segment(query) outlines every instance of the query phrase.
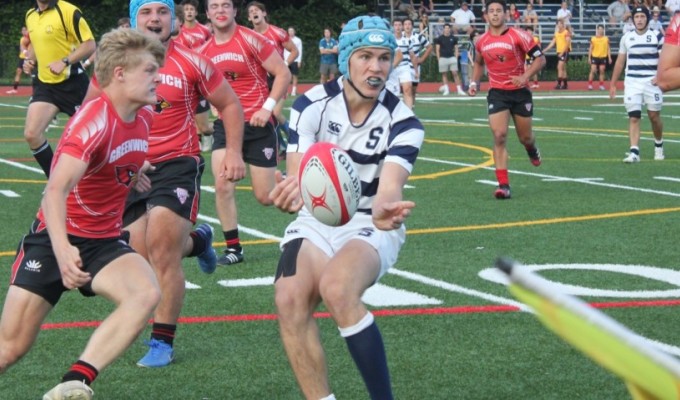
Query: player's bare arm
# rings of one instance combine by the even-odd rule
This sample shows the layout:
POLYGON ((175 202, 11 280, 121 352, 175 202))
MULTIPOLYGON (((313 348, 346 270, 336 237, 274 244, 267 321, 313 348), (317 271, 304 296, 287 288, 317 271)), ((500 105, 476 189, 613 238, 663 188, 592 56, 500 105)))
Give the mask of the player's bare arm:
POLYGON ((224 79, 217 89, 205 96, 208 101, 219 111, 223 121, 226 133, 227 148, 219 174, 220 178, 232 181, 237 181, 245 178, 245 163, 242 156, 242 150, 244 126, 243 110, 239 100, 232 88, 224 79))
POLYGON ((70 290, 82 286, 91 280, 90 274, 82 270, 82 261, 78 249, 70 244, 67 236, 66 225, 66 201, 69 194, 87 170, 88 163, 66 154, 62 154, 52 172, 45 190, 41 205, 44 214, 48 232, 60 270, 64 286, 70 290))
POLYGON ((273 52, 264 62, 262 66, 270 75, 274 76, 274 81, 268 98, 273 99, 274 103, 270 104, 265 103, 263 107, 253 114, 249 123, 254 126, 264 127, 270 119, 275 104, 283 97, 287 90, 291 77, 290 71, 280 55, 276 52, 273 52))

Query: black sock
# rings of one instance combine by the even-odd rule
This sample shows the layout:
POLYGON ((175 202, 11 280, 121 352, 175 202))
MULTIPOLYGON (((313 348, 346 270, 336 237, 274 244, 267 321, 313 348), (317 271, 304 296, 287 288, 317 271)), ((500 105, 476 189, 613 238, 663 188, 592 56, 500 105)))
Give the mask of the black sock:
POLYGON ((631 153, 635 154, 639 156, 639 148, 637 147, 631 147, 630 149, 630 153, 631 153))
POLYGON ((206 247, 206 240, 202 236, 197 234, 195 230, 190 233, 190 236, 193 241, 193 247, 191 251, 186 257, 195 257, 204 252, 206 247))
POLYGON ((49 178, 50 170, 53 157, 52 149, 47 140, 43 144, 36 149, 32 149, 33 155, 36 160, 37 161, 47 177, 49 178))
POLYGON ((233 230, 223 232, 227 249, 234 250, 238 252, 242 251, 242 248, 240 244, 239 233, 238 228, 233 230))
POLYGON ((17 81, 16 80, 13 84, 13 89, 16 90, 18 89, 19 82, 17 81))
POLYGON ((177 326, 176 324, 163 324, 154 322, 152 326, 152 330, 151 337, 153 339, 160 340, 172 346, 174 339, 177 326))
POLYGON ((357 332, 344 336, 351 355, 367 387, 371 399, 393 399, 387 362, 383 341, 379 330, 370 313, 356 325, 362 325, 365 320, 371 324, 357 332), (366 320, 367 316, 370 320, 366 320))
POLYGON ((62 377, 62 382, 73 381, 78 381, 83 382, 89 386, 95 380, 98 375, 98 371, 95 367, 88 363, 81 360, 79 360, 72 365, 67 373, 62 377))

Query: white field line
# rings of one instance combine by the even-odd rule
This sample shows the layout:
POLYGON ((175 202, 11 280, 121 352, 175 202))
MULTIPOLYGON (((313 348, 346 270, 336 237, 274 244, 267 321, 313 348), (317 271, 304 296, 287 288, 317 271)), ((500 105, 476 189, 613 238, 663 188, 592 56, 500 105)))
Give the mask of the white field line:
MULTIPOLYGON (((546 180, 556 180, 562 182, 571 182, 610 188, 661 195, 675 197, 680 197, 680 193, 669 192, 623 185, 612 184, 592 180, 589 178, 577 178, 561 177, 544 174, 533 173, 521 171, 509 170, 510 173, 520 175, 530 176, 540 178, 546 180)), ((442 160, 425 157, 419 157, 419 160, 429 161, 436 163, 466 167, 471 167, 477 164, 473 164, 442 160)), ((494 167, 480 167, 480 169, 485 169, 491 171, 495 171, 494 167)))

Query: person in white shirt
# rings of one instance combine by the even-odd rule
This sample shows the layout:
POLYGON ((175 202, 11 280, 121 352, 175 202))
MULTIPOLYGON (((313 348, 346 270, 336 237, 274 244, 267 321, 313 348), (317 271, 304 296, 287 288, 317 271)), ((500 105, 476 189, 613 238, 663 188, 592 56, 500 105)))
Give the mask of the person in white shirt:
POLYGON ((680 12, 680 0, 667 0, 665 4, 665 7, 668 12, 670 18, 674 17, 673 16, 676 12, 680 12))
POLYGON ((652 10, 652 18, 649 24, 649 28, 653 30, 655 30, 661 32, 661 34, 665 35, 665 30, 664 30, 662 22, 660 20, 660 10, 658 6, 654 6, 652 10))
POLYGON ((464 1, 461 5, 461 8, 455 10, 450 16, 452 24, 453 32, 455 34, 457 34, 458 30, 467 31, 471 24, 475 22, 475 16, 473 12, 469 9, 468 3, 464 1))
MULTIPOLYGON (((292 86, 291 95, 296 97, 297 93, 297 89, 299 70, 302 66, 302 57, 303 47, 302 42, 300 38, 296 36, 295 28, 291 26, 288 29, 288 33, 292 42, 298 50, 298 55, 290 65, 288 66, 291 73, 292 79, 292 86)), ((284 48, 284 60, 288 60, 290 53, 287 49, 284 48)))
POLYGON ((561 8, 557 11, 556 16, 557 20, 563 19, 562 20, 564 21, 565 27, 569 28, 570 26, 570 20, 572 16, 572 12, 568 9, 568 5, 567 1, 562 1, 561 4, 561 8))

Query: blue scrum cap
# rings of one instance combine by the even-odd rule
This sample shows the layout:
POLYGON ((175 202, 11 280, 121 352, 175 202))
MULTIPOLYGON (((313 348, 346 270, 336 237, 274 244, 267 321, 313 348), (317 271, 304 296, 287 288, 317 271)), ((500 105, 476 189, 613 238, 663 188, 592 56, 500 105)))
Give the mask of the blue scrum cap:
POLYGON ((389 49, 393 58, 397 45, 396 40, 389 24, 386 20, 376 16, 359 16, 349 21, 341 32, 339 39, 339 55, 338 60, 340 72, 349 78, 349 70, 348 65, 350 57, 357 49, 367 47, 376 47, 389 49))
POLYGON ((130 16, 130 22, 132 28, 137 28, 137 18, 140 8, 145 5, 157 3, 165 5, 170 9, 171 15, 171 31, 175 30, 174 29, 175 17, 175 4, 173 0, 130 0, 129 8, 130 16))

